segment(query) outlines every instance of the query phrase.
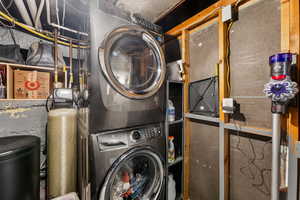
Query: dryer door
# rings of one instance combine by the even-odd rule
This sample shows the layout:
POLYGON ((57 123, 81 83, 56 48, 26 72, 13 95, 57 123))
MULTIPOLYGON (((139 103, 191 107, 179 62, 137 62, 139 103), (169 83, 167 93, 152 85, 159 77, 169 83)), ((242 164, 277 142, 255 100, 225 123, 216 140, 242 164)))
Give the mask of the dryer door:
POLYGON ((130 199, 151 200, 155 200, 159 198, 163 186, 164 174, 164 166, 160 156, 149 148, 137 148, 129 151, 119 158, 113 165, 109 171, 106 177, 103 185, 100 192, 99 200, 125 200, 130 199))
POLYGON ((166 65, 163 51, 159 44, 153 36, 139 26, 132 25, 128 26, 124 26, 116 29, 109 34, 103 44, 99 49, 99 59, 102 71, 110 84, 115 90, 127 98, 136 99, 145 99, 155 94, 160 88, 164 82, 166 71, 166 65))

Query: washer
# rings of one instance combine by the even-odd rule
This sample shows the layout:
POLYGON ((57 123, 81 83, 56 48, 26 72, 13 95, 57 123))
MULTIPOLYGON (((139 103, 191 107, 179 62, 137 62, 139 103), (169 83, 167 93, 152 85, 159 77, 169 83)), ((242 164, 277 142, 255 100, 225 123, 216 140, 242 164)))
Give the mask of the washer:
POLYGON ((90 154, 91 164, 90 168, 91 170, 92 200, 115 200, 138 199, 156 200, 163 199, 165 190, 165 164, 164 159, 166 155, 165 148, 165 137, 163 124, 157 124, 155 125, 145 126, 129 129, 125 129, 90 135, 90 145, 92 148, 90 154))
POLYGON ((166 67, 164 53, 158 40, 159 34, 153 34, 140 26, 134 24, 129 20, 132 18, 122 18, 111 13, 118 13, 118 11, 112 11, 117 8, 104 9, 101 0, 90 0, 90 69, 91 75, 89 79, 90 98, 89 102, 89 124, 90 134, 98 134, 99 132, 163 122, 165 118, 165 83, 166 67), (110 11, 110 14, 103 11, 110 11))

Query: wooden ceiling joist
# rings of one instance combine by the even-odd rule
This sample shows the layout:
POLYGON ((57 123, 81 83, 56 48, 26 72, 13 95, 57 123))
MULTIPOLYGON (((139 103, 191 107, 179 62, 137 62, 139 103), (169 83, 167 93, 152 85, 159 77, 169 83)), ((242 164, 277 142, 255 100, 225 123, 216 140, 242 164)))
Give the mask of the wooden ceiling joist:
POLYGON ((218 16, 218 10, 222 7, 233 3, 237 1, 235 0, 222 0, 215 3, 209 7, 203 10, 197 14, 190 18, 184 22, 173 28, 166 33, 166 34, 174 36, 178 36, 181 35, 182 31, 185 30, 190 30, 218 16))

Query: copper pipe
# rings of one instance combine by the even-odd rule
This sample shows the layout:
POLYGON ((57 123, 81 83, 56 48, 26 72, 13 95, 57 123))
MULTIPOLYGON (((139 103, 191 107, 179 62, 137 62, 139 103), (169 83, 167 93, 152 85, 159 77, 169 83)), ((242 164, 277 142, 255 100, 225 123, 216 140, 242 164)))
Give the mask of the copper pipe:
POLYGON ((57 38, 58 34, 57 29, 54 29, 54 64, 55 68, 54 77, 55 75, 54 80, 54 84, 55 86, 58 82, 58 45, 57 38))
POLYGON ((72 60, 73 56, 72 58, 73 54, 72 56, 73 52, 72 45, 72 40, 70 40, 69 53, 69 63, 70 61, 69 68, 69 72, 70 76, 69 83, 69 88, 72 88, 73 82, 73 73, 72 60))

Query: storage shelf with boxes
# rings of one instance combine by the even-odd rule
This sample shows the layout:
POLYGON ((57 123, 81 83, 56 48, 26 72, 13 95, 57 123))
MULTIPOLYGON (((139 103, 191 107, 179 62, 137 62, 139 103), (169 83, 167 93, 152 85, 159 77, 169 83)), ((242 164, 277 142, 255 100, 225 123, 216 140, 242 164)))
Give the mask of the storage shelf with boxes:
MULTIPOLYGON (((54 68, 50 67, 36 66, 32 66, 19 64, 5 63, 0 63, 0 70, 2 90, 1 93, 4 95, 0 95, 0 100, 20 100, 24 99, 28 100, 41 99, 46 99, 50 94, 51 89, 53 80, 52 75, 54 68)), ((59 70, 62 71, 62 69, 59 70)))

